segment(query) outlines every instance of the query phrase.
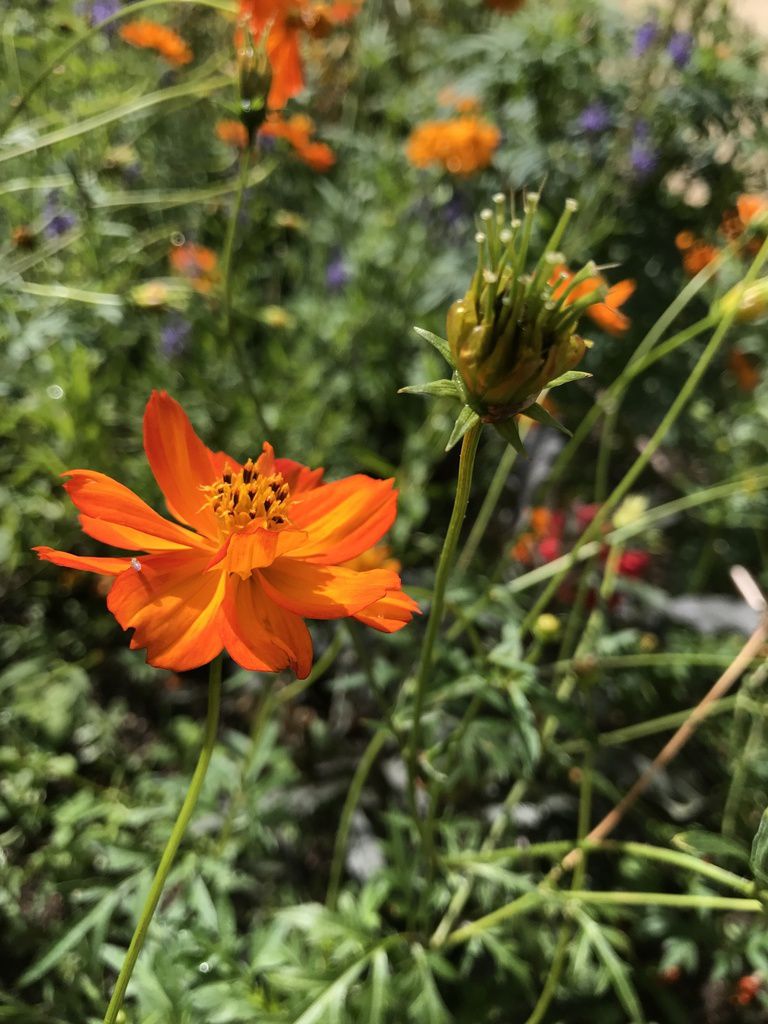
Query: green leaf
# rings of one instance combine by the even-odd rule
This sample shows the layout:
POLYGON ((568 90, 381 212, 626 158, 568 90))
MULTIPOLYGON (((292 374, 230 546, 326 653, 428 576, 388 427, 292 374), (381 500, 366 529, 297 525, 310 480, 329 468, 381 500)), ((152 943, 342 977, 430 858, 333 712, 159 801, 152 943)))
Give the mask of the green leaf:
POLYGON ((37 961, 19 978, 19 987, 24 987, 36 981, 48 973, 71 949, 79 944, 91 930, 109 919, 115 909, 124 899, 128 887, 125 884, 114 889, 110 889, 94 907, 83 917, 37 961))
POLYGON ((546 385, 548 389, 555 388, 574 381, 592 377, 592 374, 584 371, 571 370, 564 373, 551 381, 546 385))
POLYGON ((521 439, 515 418, 511 418, 495 424, 496 430, 514 449, 518 454, 526 456, 525 448, 521 439))
POLYGON ((575 915, 584 934, 598 958, 602 961, 617 996, 632 1024, 646 1024, 639 998, 630 978, 630 974, 627 964, 619 957, 599 924, 583 910, 575 910, 575 915))
POLYGON ((446 397, 461 401, 462 397, 456 384, 453 380, 443 379, 438 380, 419 385, 406 386, 398 390, 398 394, 413 394, 426 395, 440 397, 446 397))
POLYGON ((372 959, 370 975, 370 997, 367 1016, 368 1024, 381 1024, 387 1001, 387 989, 390 979, 389 961, 385 950, 380 948, 375 951, 372 959))
POLYGON ((552 427, 556 429, 570 437, 572 436, 572 432, 558 422, 545 408, 537 403, 535 403, 525 409, 524 415, 545 426, 552 427))
POLYGON ((444 358, 452 367, 453 365, 449 346, 446 340, 431 332, 419 327, 414 327, 415 332, 421 337, 431 344, 444 358))
POLYGON ((755 878, 760 888, 768 888, 768 808, 763 814, 756 834, 753 841, 750 858, 750 864, 755 878))
POLYGON ((449 451, 460 441, 470 428, 474 427, 479 422, 480 418, 478 414, 468 406, 464 406, 458 416, 449 439, 446 445, 445 451, 449 451))

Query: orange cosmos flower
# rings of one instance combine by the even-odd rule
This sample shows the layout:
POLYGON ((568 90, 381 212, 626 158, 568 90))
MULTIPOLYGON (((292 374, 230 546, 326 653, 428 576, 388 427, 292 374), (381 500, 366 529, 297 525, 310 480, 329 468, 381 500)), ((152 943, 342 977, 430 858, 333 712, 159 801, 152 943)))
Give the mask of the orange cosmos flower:
POLYGON ((765 220, 768 216, 768 196, 756 194, 742 194, 737 201, 737 209, 740 220, 745 227, 755 220, 765 220))
POLYGON ((186 65, 193 60, 193 53, 184 39, 171 29, 166 26, 147 20, 129 21, 120 27, 119 34, 124 41, 136 47, 153 50, 170 63, 176 66, 186 65))
POLYGON ((224 119, 217 122, 215 129, 216 136, 220 141, 237 149, 243 150, 247 148, 248 144, 248 133, 244 124, 238 120, 230 119, 224 119))
POLYGON ((195 290, 205 294, 209 293, 218 280, 218 261, 215 252, 204 246, 189 241, 179 246, 175 246, 170 250, 169 259, 173 271, 190 279, 195 290))
POLYGON ((441 121, 424 122, 415 128, 408 139, 406 151, 409 160, 415 167, 424 168, 436 164, 441 165, 452 174, 467 176, 489 165, 501 138, 499 130, 493 125, 481 118, 467 114, 458 117, 441 121))
POLYGON ((335 164, 336 158, 329 145, 311 139, 315 126, 311 118, 303 114, 298 114, 284 120, 273 114, 259 131, 263 137, 283 138, 289 142, 299 158, 314 170, 320 172, 326 171, 335 164))
POLYGON ((718 248, 698 239, 691 231, 685 230, 678 233, 675 238, 675 245, 682 254, 683 267, 688 276, 694 277, 717 258, 720 252, 718 248))
POLYGON ((360 3, 317 3, 310 0, 240 0, 240 16, 248 19, 256 42, 266 33, 267 54, 272 71, 272 78, 268 100, 269 107, 274 110, 282 109, 288 100, 299 93, 304 88, 304 81, 300 50, 300 38, 302 31, 316 38, 324 37, 335 26, 349 20, 359 12, 360 3))
POLYGON ((140 553, 132 557, 83 557, 45 547, 35 548, 40 558, 62 566, 116 577, 106 603, 123 629, 134 629, 130 648, 146 648, 149 664, 181 672, 208 663, 224 649, 245 669, 273 672, 289 667, 302 679, 308 675, 312 662, 312 642, 303 618, 332 619, 350 616, 385 633, 400 630, 419 608, 403 591, 398 574, 382 568, 358 572, 342 564, 367 552, 392 525, 397 511, 393 481, 356 475, 331 483, 321 482, 322 469, 312 470, 292 460, 277 458, 266 441, 259 458, 241 463, 226 454, 209 450, 195 433, 182 407, 164 392, 152 392, 144 417, 144 445, 149 463, 176 523, 162 517, 125 486, 94 470, 69 470, 65 487, 78 510, 83 531, 98 541, 140 553))
POLYGON ((397 558, 392 557, 391 548, 387 543, 379 543, 359 556, 345 563, 346 567, 360 571, 376 569, 386 569, 399 574, 402 565, 397 558))
MULTIPOLYGON (((636 286, 634 280, 626 279, 610 287, 604 300, 594 303, 587 308, 586 313, 597 325, 609 334, 616 335, 623 333, 630 327, 631 320, 618 309, 634 294, 636 286)), ((594 291, 606 282, 600 275, 587 279, 572 288, 565 301, 566 305, 570 305, 594 291)), ((574 276, 565 266, 558 266, 549 280, 553 288, 552 298, 556 300, 565 292, 574 276)))

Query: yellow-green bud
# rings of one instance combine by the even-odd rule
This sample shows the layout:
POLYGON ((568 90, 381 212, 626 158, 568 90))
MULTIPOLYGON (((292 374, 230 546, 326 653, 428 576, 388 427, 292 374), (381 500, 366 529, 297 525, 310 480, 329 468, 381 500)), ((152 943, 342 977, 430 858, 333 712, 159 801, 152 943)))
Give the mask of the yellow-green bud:
POLYGON ((556 638, 560 631, 561 625, 559 618, 551 613, 545 613, 538 616, 533 627, 533 634, 536 639, 546 642, 556 638))
POLYGON ((589 303, 601 300, 600 283, 584 299, 583 282, 596 280, 594 267, 588 267, 574 276, 561 271, 565 259, 556 248, 577 205, 569 201, 541 257, 531 270, 527 265, 528 246, 538 203, 537 195, 526 196, 524 219, 507 221, 502 196, 494 197, 495 211, 485 210, 481 215, 482 230, 474 237, 478 246, 478 266, 468 292, 451 306, 447 318, 447 338, 454 365, 460 375, 470 407, 487 422, 501 422, 525 410, 551 381, 574 369, 583 358, 587 345, 576 332, 580 315, 589 303), (582 292, 573 291, 581 283, 582 292))
POLYGON ((735 311, 735 323, 753 323, 768 314, 768 278, 762 278, 744 289, 739 283, 723 296, 718 305, 719 316, 725 316, 735 311))

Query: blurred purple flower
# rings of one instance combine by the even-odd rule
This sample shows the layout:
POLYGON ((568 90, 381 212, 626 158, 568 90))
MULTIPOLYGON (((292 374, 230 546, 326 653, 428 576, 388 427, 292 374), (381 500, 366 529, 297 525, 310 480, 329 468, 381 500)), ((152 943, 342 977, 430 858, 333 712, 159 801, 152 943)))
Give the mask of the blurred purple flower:
POLYGON ((350 272, 343 258, 340 250, 337 250, 332 258, 327 265, 326 270, 326 286, 329 292, 338 292, 342 290, 350 280, 350 272))
POLYGON ((658 36, 659 30, 658 23, 654 20, 649 20, 641 25, 637 30, 635 36, 633 49, 634 55, 639 57, 646 53, 653 44, 658 36))
MULTIPOLYGON (((78 5, 78 12, 88 20, 89 24, 93 27, 100 25, 102 22, 116 14, 121 8, 121 0, 91 0, 91 2, 83 2, 78 5)), ((104 31, 108 32, 114 32, 117 26, 114 24, 109 24, 104 31)))
POLYGON ((612 120, 610 112, 605 104, 600 101, 591 104, 584 109, 578 119, 578 123, 581 130, 588 134, 598 134, 607 130, 612 125, 612 120))
POLYGON ((161 331, 161 351, 166 358, 173 358, 181 354, 184 349, 191 330, 190 322, 177 315, 166 322, 161 331))
POLYGON ((45 224, 43 231, 44 235, 49 238, 55 238, 65 234, 77 224, 77 218, 73 212, 62 208, 59 203, 59 190, 54 190, 48 193, 43 211, 43 217, 45 224))
POLYGON ((630 153, 630 162, 637 178, 642 179, 647 177, 656 169, 658 162, 658 154, 656 150, 650 143, 643 139, 636 138, 632 145, 630 153))
POLYGON ((668 44, 667 51, 671 57, 674 64, 678 69, 682 69, 686 67, 690 60, 693 48, 694 42, 693 36, 687 32, 678 32, 673 35, 668 44))

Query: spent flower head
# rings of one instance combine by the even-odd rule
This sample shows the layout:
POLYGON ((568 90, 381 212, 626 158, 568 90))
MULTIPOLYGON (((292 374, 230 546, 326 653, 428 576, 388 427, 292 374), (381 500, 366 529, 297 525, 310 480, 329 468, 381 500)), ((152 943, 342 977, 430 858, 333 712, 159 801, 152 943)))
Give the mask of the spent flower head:
MULTIPOLYGON (((479 420, 490 423, 518 450, 523 449, 514 417, 523 412, 542 424, 560 426, 537 401, 542 391, 590 375, 576 370, 590 344, 577 333, 582 314, 605 303, 610 291, 593 262, 572 274, 564 268, 565 258, 559 248, 569 222, 578 207, 575 200, 569 199, 539 258, 530 260, 530 246, 540 198, 536 192, 524 196, 522 218, 510 213, 504 195, 494 195, 493 206, 480 213, 480 230, 476 233, 477 266, 466 294, 451 305, 447 319, 447 341, 420 330, 454 367, 454 379, 401 389, 406 392, 454 397, 464 405, 448 444, 449 449, 479 420)), ((627 298, 632 285, 618 288, 620 302, 627 298)))

